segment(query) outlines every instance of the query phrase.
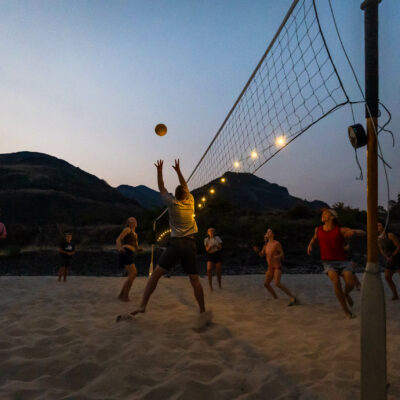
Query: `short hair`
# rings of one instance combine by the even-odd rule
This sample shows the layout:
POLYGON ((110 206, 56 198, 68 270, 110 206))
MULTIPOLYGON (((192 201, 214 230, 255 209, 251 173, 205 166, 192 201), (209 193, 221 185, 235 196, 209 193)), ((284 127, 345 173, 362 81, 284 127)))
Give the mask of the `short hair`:
POLYGON ((175 190, 175 198, 180 201, 185 200, 187 196, 187 191, 185 187, 181 185, 178 185, 175 190))

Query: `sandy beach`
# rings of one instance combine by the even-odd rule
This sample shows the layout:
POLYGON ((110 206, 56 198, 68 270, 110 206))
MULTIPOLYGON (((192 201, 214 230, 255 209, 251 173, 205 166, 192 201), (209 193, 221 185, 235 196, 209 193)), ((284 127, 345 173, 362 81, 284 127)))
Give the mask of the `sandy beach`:
MULTIPOLYGON (((116 296, 123 282, 123 278, 71 277, 66 284, 57 282, 55 277, 0 277, 0 396, 1 400, 53 400, 186 399, 190 400, 235 399, 355 399, 359 397, 359 318, 347 321, 339 308, 327 277, 323 275, 284 275, 283 280, 300 298, 302 305, 298 307, 287 307, 288 299, 279 292, 279 300, 272 300, 262 286, 263 275, 224 276, 223 289, 210 293, 203 278, 207 305, 214 313, 214 323, 205 331, 197 334, 191 328, 197 312, 190 285, 186 277, 163 278, 145 314, 132 321, 115 323, 115 315, 132 310, 139 300, 147 278, 140 277, 135 281, 131 295, 131 303, 118 303, 116 296)), ((400 399, 400 303, 387 300, 387 319, 389 400, 400 399)), ((359 316, 360 292, 354 292, 354 311, 359 316)))

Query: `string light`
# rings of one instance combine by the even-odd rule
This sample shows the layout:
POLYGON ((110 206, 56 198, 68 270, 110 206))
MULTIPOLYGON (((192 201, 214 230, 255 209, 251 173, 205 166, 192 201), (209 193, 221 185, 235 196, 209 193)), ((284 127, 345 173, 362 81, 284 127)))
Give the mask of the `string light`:
POLYGON ((171 232, 171 229, 168 229, 166 230, 159 235, 157 239, 158 242, 162 240, 165 236, 171 232))
POLYGON ((215 193, 215 189, 213 188, 211 188, 210 191, 211 194, 214 194, 215 193))
POLYGON ((198 206, 198 208, 202 208, 203 206, 203 204, 199 203, 198 206))
POLYGON ((226 178, 224 177, 223 177, 220 179, 221 183, 225 183, 226 182, 226 178))
POLYGON ((206 201, 206 198, 204 197, 202 197, 201 201, 204 202, 206 201))
POLYGON ((278 136, 275 141, 275 145, 279 148, 281 148, 285 146, 287 141, 285 136, 283 134, 282 136, 278 136))
POLYGON ((254 160, 258 158, 259 157, 257 152, 254 150, 251 152, 251 158, 254 160))
POLYGON ((234 166, 234 168, 238 169, 240 166, 240 162, 239 161, 235 161, 233 164, 234 166))

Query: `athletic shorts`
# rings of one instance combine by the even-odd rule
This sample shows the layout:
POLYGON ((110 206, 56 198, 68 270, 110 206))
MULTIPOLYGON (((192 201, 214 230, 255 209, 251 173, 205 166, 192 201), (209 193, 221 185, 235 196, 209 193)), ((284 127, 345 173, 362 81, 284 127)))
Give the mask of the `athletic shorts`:
POLYGON ((336 272, 341 276, 342 272, 347 271, 353 272, 353 268, 352 267, 351 262, 347 261, 348 260, 345 260, 341 261, 323 261, 323 263, 324 273, 328 274, 329 271, 332 270, 336 272))
POLYGON ((395 271, 400 270, 400 256, 398 256, 397 253, 393 260, 393 262, 389 264, 390 263, 386 262, 385 269, 392 270, 390 271, 395 271))
POLYGON ((61 262, 62 266, 68 268, 70 267, 70 263, 71 263, 72 256, 62 255, 61 258, 61 262))
POLYGON ((207 259, 209 262, 216 263, 222 262, 221 250, 216 252, 211 253, 207 253, 208 255, 207 259))
POLYGON ((134 264, 134 262, 135 256, 134 258, 135 253, 132 251, 128 249, 124 248, 125 249, 120 252, 119 253, 119 266, 122 270, 125 266, 128 266, 134 264))
POLYGON ((170 238, 167 247, 163 252, 157 264, 162 268, 168 271, 174 267, 176 263, 180 262, 185 273, 189 275, 198 275, 196 253, 197 253, 196 244, 194 238, 190 237, 178 237, 176 238, 170 238))

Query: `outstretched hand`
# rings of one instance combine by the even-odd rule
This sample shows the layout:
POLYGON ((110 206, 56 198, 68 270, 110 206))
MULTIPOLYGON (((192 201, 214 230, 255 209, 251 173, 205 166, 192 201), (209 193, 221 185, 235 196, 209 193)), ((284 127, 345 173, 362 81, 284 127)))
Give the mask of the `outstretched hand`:
POLYGON ((153 165, 155 165, 158 171, 162 171, 163 165, 163 160, 157 160, 157 162, 153 165))
POLYGON ((172 166, 177 172, 180 171, 180 161, 179 159, 175 159, 175 164, 176 165, 172 166))

